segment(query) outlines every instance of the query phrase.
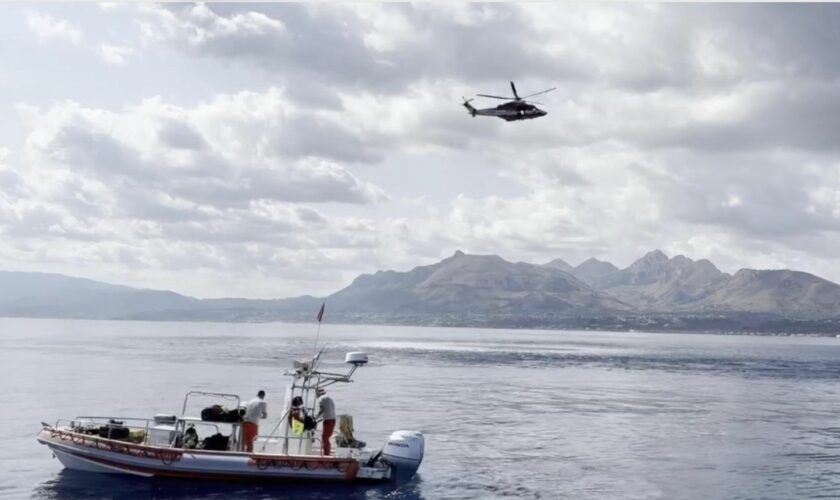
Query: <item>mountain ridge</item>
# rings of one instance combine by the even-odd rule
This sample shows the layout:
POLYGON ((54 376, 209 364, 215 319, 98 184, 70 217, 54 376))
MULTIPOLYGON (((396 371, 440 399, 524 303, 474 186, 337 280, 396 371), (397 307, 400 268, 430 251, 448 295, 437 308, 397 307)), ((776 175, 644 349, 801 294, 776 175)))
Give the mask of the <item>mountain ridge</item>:
POLYGON ((759 329, 772 322, 774 329, 784 328, 785 322, 822 330, 840 320, 840 285, 812 274, 799 271, 742 269, 732 275, 722 272, 707 259, 694 260, 680 254, 670 258, 659 250, 652 250, 623 269, 591 257, 574 267, 559 258, 541 265, 524 262, 510 262, 497 255, 473 255, 459 251, 437 262, 403 271, 386 270, 357 276, 349 285, 325 297, 304 296, 278 299, 254 299, 234 298, 200 299, 164 290, 140 289, 51 273, 0 271, 0 316, 109 319, 248 321, 305 320, 325 301, 332 316, 351 322, 392 322, 412 324, 447 324, 471 326, 632 328, 652 328, 650 321, 672 329, 759 329))
POLYGON ((429 266, 419 266, 405 273, 392 272, 358 276, 350 285, 328 297, 337 311, 373 312, 382 311, 381 300, 398 312, 417 312, 417 304, 422 304, 422 313, 449 313, 465 310, 481 313, 523 311, 568 311, 572 309, 587 312, 613 312, 630 310, 629 306, 595 290, 565 271, 522 262, 511 263, 496 255, 468 255, 458 251, 450 257, 429 266))
POLYGON ((662 311, 685 306, 710 294, 730 278, 729 274, 721 272, 709 261, 705 259, 695 261, 682 255, 669 258, 661 251, 655 250, 638 259, 624 269, 605 275, 593 282, 593 286, 631 303, 639 309, 662 311))

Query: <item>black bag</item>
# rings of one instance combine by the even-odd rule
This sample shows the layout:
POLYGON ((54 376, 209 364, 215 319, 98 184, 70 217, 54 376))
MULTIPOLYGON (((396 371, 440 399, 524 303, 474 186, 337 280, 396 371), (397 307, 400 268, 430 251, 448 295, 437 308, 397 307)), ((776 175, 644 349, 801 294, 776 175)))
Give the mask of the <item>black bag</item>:
POLYGON ((129 436, 129 429, 126 427, 119 424, 107 424, 109 425, 100 426, 97 434, 101 437, 113 439, 118 440, 127 439, 129 436))
POLYGON ((214 405, 201 410, 201 418, 203 421, 220 422, 224 421, 224 411, 220 405, 214 405))
POLYGON ((202 442, 202 449, 209 450, 224 451, 228 449, 229 441, 229 437, 225 436, 220 433, 218 433, 204 439, 202 442))
POLYGON ((303 425, 304 423, 304 429, 305 431, 312 430, 316 429, 317 425, 317 423, 316 419, 309 415, 305 415, 303 425))
POLYGON ((224 413, 221 421, 228 423, 236 423, 242 421, 245 413, 245 409, 233 409, 235 410, 230 410, 224 413))

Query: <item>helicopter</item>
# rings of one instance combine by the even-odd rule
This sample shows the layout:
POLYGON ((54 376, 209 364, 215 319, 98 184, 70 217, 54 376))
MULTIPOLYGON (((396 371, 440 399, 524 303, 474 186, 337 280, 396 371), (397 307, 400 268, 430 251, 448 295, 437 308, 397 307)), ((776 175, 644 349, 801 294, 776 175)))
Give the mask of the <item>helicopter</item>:
POLYGON ((538 108, 534 105, 539 103, 532 103, 524 100, 527 98, 553 91, 556 87, 522 97, 519 96, 513 81, 509 82, 514 97, 506 97, 482 94, 476 94, 477 96, 489 98, 500 99, 509 101, 493 108, 477 109, 469 103, 475 99, 468 99, 461 97, 464 100, 463 105, 473 117, 477 116, 494 116, 509 121, 513 121, 531 119, 545 116, 547 112, 538 108))

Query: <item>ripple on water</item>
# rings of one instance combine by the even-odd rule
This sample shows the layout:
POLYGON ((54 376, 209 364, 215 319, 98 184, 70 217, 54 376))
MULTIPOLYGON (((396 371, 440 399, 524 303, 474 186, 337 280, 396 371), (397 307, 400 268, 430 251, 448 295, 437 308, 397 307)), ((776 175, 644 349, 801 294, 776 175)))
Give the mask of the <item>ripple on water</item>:
POLYGON ((353 414, 359 438, 378 445, 395 428, 421 429, 427 437, 427 454, 418 477, 401 487, 349 488, 293 488, 252 485, 202 485, 75 474, 62 470, 33 438, 40 421, 84 413, 120 411, 145 414, 179 409, 185 391, 196 387, 250 395, 257 387, 268 388, 270 415, 282 404, 283 372, 293 359, 312 354, 312 329, 293 325, 204 325, 0 320, 1 379, 9 405, 0 407, 7 437, 0 455, 0 496, 7 498, 113 498, 118 491, 121 498, 316 498, 328 499, 552 498, 692 499, 840 497, 840 431, 836 418, 840 397, 835 381, 840 373, 840 343, 823 339, 767 338, 585 332, 535 332, 487 330, 325 326, 320 337, 330 345, 324 366, 341 367, 345 350, 368 350, 372 362, 357 373, 355 383, 331 389, 339 411, 353 414))

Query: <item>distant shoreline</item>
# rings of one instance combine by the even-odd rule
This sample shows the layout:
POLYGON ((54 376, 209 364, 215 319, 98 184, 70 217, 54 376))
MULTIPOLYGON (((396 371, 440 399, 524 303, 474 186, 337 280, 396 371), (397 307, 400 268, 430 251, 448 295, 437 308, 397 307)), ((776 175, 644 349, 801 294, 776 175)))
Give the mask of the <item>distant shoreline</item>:
POLYGON ((591 258, 574 268, 558 258, 544 265, 509 262, 496 255, 471 255, 458 251, 443 260, 405 272, 383 271, 358 276, 350 285, 326 297, 302 296, 283 299, 251 299, 235 298, 199 299, 164 290, 140 289, 55 274, 16 272, 0 272, 0 315, 9 317, 218 322, 222 323, 311 322, 324 302, 328 321, 351 324, 431 326, 509 329, 681 332, 760 335, 808 335, 833 336, 840 334, 840 285, 806 273, 787 270, 741 270, 733 275, 721 272, 708 260, 695 261, 680 255, 671 258, 655 249, 624 269, 591 258))
MULTIPOLYGON (((840 337, 840 319, 814 320, 803 320, 772 318, 763 317, 772 328, 760 329, 738 328, 675 328, 674 321, 699 318, 695 316, 667 316, 668 322, 650 322, 650 317, 644 317, 648 322, 643 324, 631 321, 622 316, 620 325, 617 318, 604 318, 566 317, 567 322, 539 322, 546 318, 523 317, 508 317, 506 321, 491 322, 493 318, 476 316, 471 318, 448 316, 423 317, 411 316, 376 317, 365 315, 353 315, 339 314, 326 324, 350 326, 378 326, 512 330, 561 331, 632 333, 695 334, 738 336, 819 337, 840 337)), ((266 318, 249 318, 241 317, 233 319, 190 317, 127 317, 121 318, 0 315, 0 319, 139 322, 160 323, 166 322, 179 323, 253 324, 285 323, 298 324, 313 323, 313 317, 300 315, 266 318)))

